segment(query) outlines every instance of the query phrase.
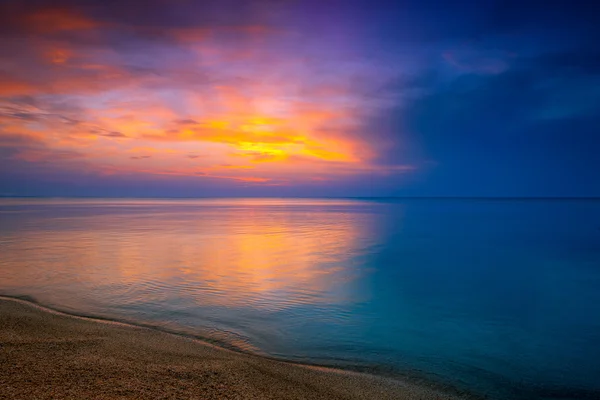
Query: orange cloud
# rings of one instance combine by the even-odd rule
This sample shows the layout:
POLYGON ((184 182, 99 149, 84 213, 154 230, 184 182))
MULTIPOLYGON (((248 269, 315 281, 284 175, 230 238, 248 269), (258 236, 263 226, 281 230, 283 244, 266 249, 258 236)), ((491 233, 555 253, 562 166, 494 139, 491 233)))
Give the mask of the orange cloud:
POLYGON ((53 33, 63 31, 75 31, 92 29, 98 27, 99 23, 90 19, 82 14, 66 8, 47 8, 38 10, 30 14, 24 16, 24 23, 32 30, 41 33, 53 33))
POLYGON ((229 153, 235 156, 243 156, 256 163, 281 163, 295 156, 311 159, 342 163, 359 163, 368 161, 368 154, 357 140, 348 138, 338 132, 348 128, 352 129, 357 122, 351 112, 325 103, 319 110, 319 105, 296 102, 287 102, 280 100, 285 94, 269 88, 272 98, 261 95, 250 97, 242 94, 241 88, 219 86, 214 88, 218 97, 211 104, 214 109, 213 115, 193 115, 187 118, 170 121, 163 131, 153 130, 142 135, 145 139, 167 142, 207 142, 225 144, 231 149, 229 153))
POLYGON ((28 94, 36 92, 35 86, 27 82, 10 77, 0 73, 0 96, 12 96, 24 94, 28 94))
POLYGON ((166 33, 180 42, 189 43, 203 42, 223 34, 237 34, 253 36, 264 35, 272 31, 269 27, 262 25, 242 25, 239 26, 200 27, 176 28, 167 29, 166 33))
POLYGON ((267 182, 270 180, 266 178, 254 177, 241 177, 237 178, 232 178, 241 181, 247 182, 251 182, 260 183, 267 182))
POLYGON ((186 28, 134 26, 128 27, 121 22, 101 23, 73 9, 46 8, 20 15, 26 24, 16 32, 29 34, 0 38, 0 44, 17 52, 18 56, 2 61, 4 73, 0 75, 0 135, 15 135, 39 140, 47 152, 28 150, 20 158, 33 163, 52 160, 70 170, 80 165, 101 173, 124 174, 133 173, 172 176, 192 176, 201 179, 224 179, 255 184, 281 185, 301 181, 325 182, 357 174, 371 174, 409 171, 377 165, 375 147, 363 134, 365 121, 377 107, 356 90, 352 74, 344 74, 344 68, 326 72, 328 62, 305 54, 279 54, 281 34, 259 23, 236 26, 194 26, 186 28), (275 40, 272 50, 264 44, 275 40), (122 43, 133 44, 123 52, 122 43), (111 43, 116 36, 120 43, 111 43))
POLYGON ((49 48, 45 53, 45 58, 51 63, 57 65, 62 65, 68 62, 73 55, 72 51, 68 49, 64 48, 49 48))

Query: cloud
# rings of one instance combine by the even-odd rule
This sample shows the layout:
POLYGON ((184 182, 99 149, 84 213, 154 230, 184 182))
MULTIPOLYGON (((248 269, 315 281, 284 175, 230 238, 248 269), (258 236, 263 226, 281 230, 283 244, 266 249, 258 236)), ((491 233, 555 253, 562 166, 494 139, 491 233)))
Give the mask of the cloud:
POLYGON ((596 76, 600 75, 600 52, 595 49, 581 49, 568 51, 548 53, 536 57, 531 60, 532 66, 550 70, 554 72, 571 73, 579 73, 591 76, 596 76))
POLYGON ((465 73, 490 74, 499 74, 507 70, 510 64, 510 59, 517 56, 508 52, 496 50, 481 50, 469 47, 463 46, 462 47, 444 52, 443 57, 446 62, 460 72, 465 73))
POLYGON ((8 74, 0 72, 0 96, 13 96, 30 93, 35 93, 36 89, 34 85, 27 82, 18 78, 13 77, 8 74))
POLYGON ((516 59, 511 68, 500 73, 463 75, 446 83, 424 80, 427 94, 403 109, 402 118, 397 121, 401 128, 411 133, 413 140, 428 144, 425 159, 436 160, 436 167, 427 168, 427 184, 422 186, 434 194, 449 193, 497 195, 542 193, 555 195, 562 190, 577 193, 589 191, 593 184, 583 189, 575 183, 557 185, 557 180, 578 176, 581 182, 591 182, 589 169, 595 162, 589 148, 595 148, 600 142, 592 127, 600 112, 600 76, 589 73, 593 58, 582 57, 583 62, 568 63, 562 54, 547 53, 540 56, 516 59))
POLYGON ((255 167, 248 165, 238 165, 226 164, 222 164, 216 167, 216 168, 235 169, 252 169, 255 167))
POLYGON ((74 4, 70 5, 65 2, 61 6, 60 2, 41 1, 33 2, 26 2, 10 0, 2 2, 0 6, 0 21, 3 25, 5 32, 26 32, 40 34, 54 34, 63 32, 88 30, 98 27, 99 23, 90 18, 73 6, 74 4))
POLYGON ((116 138, 123 138, 127 137, 127 136, 120 132, 116 131, 112 131, 108 132, 100 133, 100 136, 116 138))
POLYGON ((99 26, 97 22, 71 9, 65 8, 44 8, 33 11, 31 14, 24 15, 24 23, 23 25, 26 29, 44 34, 66 31, 77 31, 93 29, 99 26))
POLYGON ((305 28, 287 5, 257 2, 239 3, 231 14, 225 2, 182 2, 175 5, 158 0, 123 8, 119 2, 40 1, 24 6, 22 1, 6 1, 1 7, 14 18, 4 19, 0 39, 0 105, 0 134, 37 138, 44 151, 27 150, 21 162, 54 164, 57 169, 71 169, 75 163, 85 164, 85 170, 114 176, 128 174, 202 177, 213 180, 275 184, 308 181, 318 172, 322 179, 345 179, 350 175, 389 173, 403 162, 380 164, 377 159, 378 142, 370 139, 368 121, 385 112, 395 100, 371 95, 373 87, 382 87, 398 75, 393 68, 382 67, 365 56, 360 43, 352 38, 352 29, 343 29, 349 35, 340 37, 339 24, 324 25, 318 38, 305 28))

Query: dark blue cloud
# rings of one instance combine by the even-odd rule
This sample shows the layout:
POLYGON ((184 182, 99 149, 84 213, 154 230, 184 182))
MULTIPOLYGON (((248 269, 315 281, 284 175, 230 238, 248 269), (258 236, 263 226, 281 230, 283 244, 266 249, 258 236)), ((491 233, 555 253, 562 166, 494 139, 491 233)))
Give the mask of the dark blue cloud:
POLYGON ((567 64, 562 53, 525 61, 498 75, 463 75, 449 83, 430 88, 430 93, 409 106, 403 114, 404 126, 426 149, 428 156, 437 164, 418 188, 429 194, 464 195, 596 196, 600 194, 600 181, 594 177, 600 168, 600 132, 600 77, 595 71, 594 57, 582 56, 567 64))

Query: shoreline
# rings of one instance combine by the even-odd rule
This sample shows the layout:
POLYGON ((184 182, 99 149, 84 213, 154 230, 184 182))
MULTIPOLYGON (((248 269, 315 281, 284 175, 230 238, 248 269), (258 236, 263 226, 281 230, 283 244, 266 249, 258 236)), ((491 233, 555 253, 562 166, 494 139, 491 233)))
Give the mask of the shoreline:
POLYGON ((366 374, 377 377, 408 382, 417 385, 424 385, 443 392, 475 399, 479 399, 475 394, 447 383, 428 377, 426 373, 418 371, 404 372, 385 366, 381 368, 367 364, 329 364, 306 361, 307 362, 274 357, 265 353, 249 351, 224 341, 201 335, 190 333, 183 330, 170 329, 147 323, 94 315, 63 310, 49 306, 28 295, 12 295, 0 294, 0 301, 5 300, 21 302, 39 309, 40 311, 93 322, 120 325, 160 332, 166 334, 191 340, 226 351, 274 361, 312 368, 321 368, 350 373, 366 374))
POLYGON ((103 392, 103 398, 188 398, 200 395, 204 398, 298 398, 367 399, 371 398, 442 399, 474 398, 464 393, 416 383, 406 379, 397 379, 344 369, 281 360, 229 349, 200 338, 147 326, 100 318, 71 314, 45 306, 27 297, 0 296, 0 372, 0 382, 8 382, 9 398, 44 398, 43 393, 55 393, 49 398, 78 398, 103 392), (78 389, 77 383, 83 378, 88 382, 82 394, 78 389), (180 371, 178 376, 165 376, 165 372, 180 371), (126 388, 132 386, 139 388, 128 394, 126 388), (73 369, 80 372, 77 378, 72 376, 73 369), (148 362, 157 368, 148 371, 148 362), (90 352, 95 355, 93 363, 89 358, 90 352), (107 359, 112 361, 106 366, 107 359), (55 378, 48 380, 48 375, 55 378))

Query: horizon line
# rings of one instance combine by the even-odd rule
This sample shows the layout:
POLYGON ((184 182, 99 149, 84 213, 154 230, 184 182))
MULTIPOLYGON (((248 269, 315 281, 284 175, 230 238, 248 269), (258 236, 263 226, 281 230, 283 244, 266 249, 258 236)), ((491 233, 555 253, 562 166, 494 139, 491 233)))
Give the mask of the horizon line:
POLYGON ((117 196, 57 196, 35 195, 0 195, 0 199, 155 199, 172 200, 217 199, 246 199, 250 198, 257 199, 404 199, 408 200, 429 199, 467 199, 512 200, 596 200, 600 200, 600 196, 117 196))

